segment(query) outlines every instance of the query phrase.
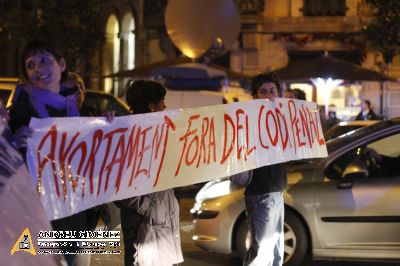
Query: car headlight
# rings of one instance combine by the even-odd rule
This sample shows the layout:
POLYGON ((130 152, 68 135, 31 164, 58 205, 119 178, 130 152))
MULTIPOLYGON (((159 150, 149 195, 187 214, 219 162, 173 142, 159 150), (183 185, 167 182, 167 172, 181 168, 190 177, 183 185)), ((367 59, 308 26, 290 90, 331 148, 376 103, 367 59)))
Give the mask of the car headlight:
POLYGON ((220 197, 228 194, 238 189, 238 187, 232 183, 229 179, 219 179, 209 182, 200 190, 196 196, 196 201, 197 203, 202 202, 205 200, 220 197))

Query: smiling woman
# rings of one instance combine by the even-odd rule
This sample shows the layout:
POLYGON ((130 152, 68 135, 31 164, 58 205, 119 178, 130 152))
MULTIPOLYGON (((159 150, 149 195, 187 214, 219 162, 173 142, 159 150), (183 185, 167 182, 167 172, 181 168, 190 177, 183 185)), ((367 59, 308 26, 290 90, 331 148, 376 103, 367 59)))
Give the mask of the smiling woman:
POLYGON ((26 83, 16 96, 10 109, 10 126, 12 130, 16 135, 17 144, 24 149, 26 144, 26 138, 30 136, 31 132, 28 126, 31 118, 36 117, 40 118, 51 117, 79 116, 78 103, 77 98, 83 92, 77 92, 74 90, 62 89, 61 82, 65 81, 68 75, 64 58, 62 53, 52 42, 35 40, 28 43, 24 48, 21 55, 21 70, 26 83))
MULTIPOLYGON (((26 154, 26 139, 31 136, 32 131, 28 126, 32 117, 40 118, 53 117, 72 117, 79 116, 79 101, 84 92, 77 87, 72 88, 65 88, 60 84, 67 80, 68 73, 66 63, 62 53, 52 42, 35 40, 28 43, 24 48, 21 57, 21 68, 26 84, 19 86, 17 95, 14 98, 10 110, 10 126, 13 132, 18 146, 23 156, 26 154)), ((97 212, 92 209, 79 213, 69 217, 52 221, 53 230, 69 230, 73 231, 82 230, 90 230, 93 223, 97 223, 97 212)), ((65 255, 68 265, 74 265, 75 256, 74 254, 65 255)), ((70 251, 73 252, 75 247, 71 247, 70 251)))
POLYGON ((53 43, 41 41, 31 41, 25 48, 22 53, 21 60, 22 72, 25 80, 30 82, 33 85, 39 88, 53 91, 57 93, 60 91, 61 86, 61 82, 67 79, 66 63, 62 53, 53 43))

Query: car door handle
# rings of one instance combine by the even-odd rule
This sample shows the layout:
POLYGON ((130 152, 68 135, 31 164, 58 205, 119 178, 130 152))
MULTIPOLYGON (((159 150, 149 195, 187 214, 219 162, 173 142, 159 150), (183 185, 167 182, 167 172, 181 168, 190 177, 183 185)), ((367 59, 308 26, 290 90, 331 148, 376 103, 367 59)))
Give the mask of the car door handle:
POLYGON ((339 189, 351 189, 353 186, 353 180, 347 179, 348 178, 344 179, 343 181, 343 179, 338 182, 337 187, 339 189))

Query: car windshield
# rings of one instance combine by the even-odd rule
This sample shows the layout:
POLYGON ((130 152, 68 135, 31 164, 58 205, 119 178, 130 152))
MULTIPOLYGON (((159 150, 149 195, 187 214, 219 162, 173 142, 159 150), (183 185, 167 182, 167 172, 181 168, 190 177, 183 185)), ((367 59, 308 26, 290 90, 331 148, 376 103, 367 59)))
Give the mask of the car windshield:
POLYGON ((396 118, 391 120, 379 122, 374 124, 370 126, 363 127, 361 128, 356 130, 350 134, 346 135, 330 140, 326 142, 328 153, 331 153, 337 150, 351 142, 352 142, 361 138, 366 135, 370 134, 372 132, 378 131, 384 128, 387 128, 399 123, 400 122, 400 118, 396 118))
POLYGON ((115 112, 115 116, 131 115, 130 114, 129 110, 119 103, 112 95, 101 93, 90 91, 86 91, 86 95, 81 111, 81 116, 103 116, 107 111, 111 111, 115 112))
POLYGON ((5 107, 9 101, 9 99, 12 93, 12 90, 0 89, 0 100, 5 107))
POLYGON ((327 133, 326 140, 328 140, 333 139, 337 137, 347 133, 349 132, 360 128, 364 126, 361 125, 347 125, 343 126, 340 126, 336 127, 334 131, 330 131, 328 135, 327 133))

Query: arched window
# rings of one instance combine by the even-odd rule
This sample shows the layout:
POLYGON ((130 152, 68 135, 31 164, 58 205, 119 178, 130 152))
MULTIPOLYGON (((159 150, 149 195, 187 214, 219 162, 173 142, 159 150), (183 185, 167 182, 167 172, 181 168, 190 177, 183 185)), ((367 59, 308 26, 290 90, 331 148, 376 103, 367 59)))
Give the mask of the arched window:
POLYGON ((135 29, 135 25, 133 16, 131 12, 129 12, 124 15, 122 22, 121 37, 123 46, 122 55, 122 67, 124 70, 133 69, 135 66, 135 32, 134 34, 135 29))
MULTIPOLYGON (((103 52, 103 75, 107 75, 118 72, 119 70, 120 46, 120 41, 118 36, 119 34, 119 24, 116 15, 112 15, 107 19, 106 30, 106 39, 103 52)), ((113 83, 112 79, 107 78, 105 81, 104 88, 106 92, 111 92, 114 88, 114 93, 117 94, 118 92, 118 83, 116 82, 113 83)))

